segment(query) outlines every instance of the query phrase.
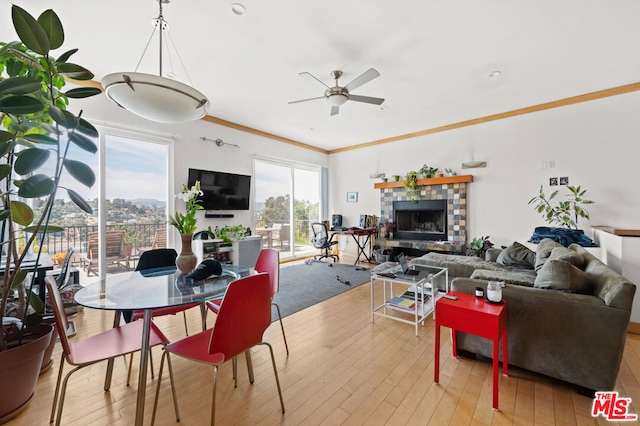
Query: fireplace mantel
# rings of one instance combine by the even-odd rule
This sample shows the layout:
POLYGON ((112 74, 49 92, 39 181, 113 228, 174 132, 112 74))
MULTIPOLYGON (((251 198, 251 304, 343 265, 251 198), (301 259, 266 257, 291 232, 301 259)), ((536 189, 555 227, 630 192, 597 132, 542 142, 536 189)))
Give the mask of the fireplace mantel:
MULTIPOLYGON (((438 177, 432 178, 418 179, 416 182, 417 186, 441 185, 443 184, 466 183, 473 182, 473 175, 455 175, 457 176, 438 177)), ((381 182, 374 184, 374 188, 378 189, 387 188, 400 188, 404 187, 404 180, 399 181, 381 182)))

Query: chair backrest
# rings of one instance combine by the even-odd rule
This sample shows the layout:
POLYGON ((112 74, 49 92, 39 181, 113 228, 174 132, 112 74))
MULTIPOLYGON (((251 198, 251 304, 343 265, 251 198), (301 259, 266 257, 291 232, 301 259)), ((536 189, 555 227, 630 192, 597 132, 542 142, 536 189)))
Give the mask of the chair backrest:
POLYGON ((167 229, 168 228, 164 227, 162 228, 158 228, 155 233, 151 248, 151 249, 166 248, 167 246, 167 229))
POLYGON ((149 250, 142 253, 135 269, 137 271, 171 266, 175 266, 177 255, 176 249, 171 248, 161 248, 159 249, 149 250))
POLYGON ((57 330, 60 341, 62 345, 65 356, 67 356, 70 352, 70 347, 66 332, 69 326, 67 315, 65 311, 62 298, 55 280, 53 276, 47 276, 45 279, 51 307, 53 311, 55 322, 55 326, 57 330))
POLYGON ((68 283, 70 275, 71 270, 70 265, 71 260, 74 254, 74 248, 70 247, 67 252, 65 259, 63 262, 60 272, 56 279, 56 284, 59 289, 64 288, 68 283))
POLYGON ((279 231, 279 240, 282 242, 287 241, 287 243, 290 239, 290 225, 291 224, 287 223, 286 224, 282 224, 282 225, 279 231))
POLYGON ((262 272, 266 272, 269 274, 269 278, 272 297, 279 291, 279 271, 280 267, 279 262, 279 252, 272 249, 262 249, 260 252, 254 268, 258 273, 262 272))
POLYGON ((212 337, 209 343, 209 353, 222 353, 226 361, 240 354, 246 350, 262 342, 262 336, 271 322, 271 294, 268 273, 260 273, 234 280, 228 287, 221 304, 213 330, 212 337))
MULTIPOLYGON (((124 231, 113 230, 113 231, 105 231, 106 249, 106 258, 119 257, 122 255, 122 250, 124 243, 124 231)), ((99 242, 98 231, 88 233, 88 239, 87 254, 90 259, 99 259, 99 242)))
POLYGON ((314 235, 311 240, 312 244, 315 248, 326 248, 328 245, 328 232, 326 227, 324 223, 317 222, 311 224, 312 230, 314 235))

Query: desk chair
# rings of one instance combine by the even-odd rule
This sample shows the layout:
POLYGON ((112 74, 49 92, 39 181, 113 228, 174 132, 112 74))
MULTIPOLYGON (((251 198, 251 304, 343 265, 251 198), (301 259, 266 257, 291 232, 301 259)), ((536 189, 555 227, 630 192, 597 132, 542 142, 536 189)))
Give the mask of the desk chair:
POLYGON ((326 258, 333 258, 334 262, 339 261, 339 256, 335 254, 329 253, 329 249, 333 246, 338 244, 338 241, 334 241, 332 237, 336 234, 333 234, 329 237, 327 228, 325 224, 316 222, 311 224, 312 230, 314 234, 311 241, 314 247, 322 250, 324 252, 322 254, 314 256, 314 259, 319 260, 326 258))

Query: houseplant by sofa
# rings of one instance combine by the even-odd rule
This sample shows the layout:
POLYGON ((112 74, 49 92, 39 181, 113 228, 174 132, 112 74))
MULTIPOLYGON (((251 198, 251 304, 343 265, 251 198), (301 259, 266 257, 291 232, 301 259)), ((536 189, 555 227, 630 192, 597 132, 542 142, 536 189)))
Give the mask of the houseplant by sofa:
MULTIPOLYGON (((2 247, 9 261, 3 270, 2 297, 0 301, 0 314, 4 319, 10 298, 17 292, 17 317, 20 321, 11 326, 0 327, 0 363, 5 370, 0 388, 0 421, 9 420, 31 400, 42 361, 42 352, 49 342, 52 327, 43 327, 49 334, 31 339, 31 332, 27 325, 36 322, 43 307, 42 300, 32 292, 34 281, 23 283, 28 274, 20 268, 26 254, 35 248, 39 257, 43 238, 45 232, 60 232, 61 228, 50 224, 50 214, 63 171, 85 186, 92 186, 96 176, 86 164, 69 158, 68 149, 71 144, 91 153, 97 152, 96 144, 89 138, 97 136, 97 130, 84 119, 65 110, 70 98, 82 98, 100 93, 100 89, 82 88, 63 91, 66 76, 76 79, 91 79, 94 75, 81 66, 68 62, 75 49, 55 57, 50 53, 61 46, 64 40, 64 32, 58 16, 51 10, 45 11, 36 19, 23 9, 14 5, 11 9, 13 24, 20 41, 0 43, 0 174, 2 206, 0 212, 2 247), (45 207, 40 215, 35 215, 28 200, 42 200, 45 207), (41 353, 33 355, 25 355, 21 353, 35 346, 41 353), (28 370, 17 370, 22 365, 28 370)), ((91 213, 90 205, 76 192, 66 187, 68 197, 83 210, 91 213)))

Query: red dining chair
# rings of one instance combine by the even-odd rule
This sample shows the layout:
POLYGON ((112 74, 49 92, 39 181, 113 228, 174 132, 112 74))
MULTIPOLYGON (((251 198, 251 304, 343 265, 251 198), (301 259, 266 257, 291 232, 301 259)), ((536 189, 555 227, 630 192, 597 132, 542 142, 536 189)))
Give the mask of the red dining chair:
MULTIPOLYGON (((272 305, 276 307, 276 309, 282 332, 287 355, 289 355, 288 346, 282 320, 280 309, 277 303, 273 302, 273 298, 279 290, 279 272, 280 268, 279 261, 279 252, 272 249, 262 249, 260 252, 254 268, 256 272, 267 272, 269 275, 271 294, 272 305)), ((207 302, 207 307, 216 314, 218 312, 222 299, 214 299, 207 302)))
MULTIPOLYGON (((271 311, 270 304, 271 300, 269 279, 267 273, 260 273, 235 280, 228 287, 213 328, 165 346, 162 357, 153 409, 152 424, 154 423, 162 378, 165 357, 171 374, 171 355, 177 355, 195 361, 214 366, 211 424, 215 425, 215 408, 217 377, 219 366, 243 352, 248 351, 256 345, 266 345, 269 349, 281 406, 283 414, 285 410, 273 350, 269 343, 262 341, 263 335, 271 322, 271 311)), ((172 390, 176 417, 176 421, 180 421, 175 388, 172 383, 172 390)))
MULTIPOLYGON (((63 350, 51 412, 50 423, 54 422, 54 415, 57 407, 57 414, 55 420, 56 426, 60 424, 68 380, 72 374, 84 367, 122 355, 141 350, 143 327, 143 321, 137 321, 113 328, 80 341, 76 340, 70 343, 65 332, 68 327, 68 320, 64 309, 63 302, 54 277, 48 276, 46 282, 50 301, 55 320, 55 324, 63 350), (61 388, 62 373, 65 362, 76 367, 66 374, 61 388)), ((150 332, 149 343, 150 347, 170 342, 152 322, 150 332)), ((110 381, 109 371, 105 380, 105 391, 109 391, 110 381)), ((170 368, 170 380, 173 384, 173 375, 170 368)), ((139 383, 138 386, 145 386, 145 383, 139 383)))

